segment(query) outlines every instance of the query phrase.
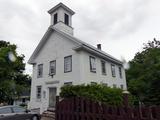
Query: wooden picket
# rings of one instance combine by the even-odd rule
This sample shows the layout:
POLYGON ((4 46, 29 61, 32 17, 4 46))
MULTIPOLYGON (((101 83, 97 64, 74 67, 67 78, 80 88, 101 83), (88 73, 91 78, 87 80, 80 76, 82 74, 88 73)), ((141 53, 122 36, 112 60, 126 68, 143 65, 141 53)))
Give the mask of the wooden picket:
POLYGON ((148 107, 144 107, 138 108, 122 106, 118 107, 114 106, 109 106, 105 104, 89 100, 81 97, 65 98, 60 101, 58 96, 57 99, 55 114, 56 115, 55 120, 160 120, 160 106, 148 107))

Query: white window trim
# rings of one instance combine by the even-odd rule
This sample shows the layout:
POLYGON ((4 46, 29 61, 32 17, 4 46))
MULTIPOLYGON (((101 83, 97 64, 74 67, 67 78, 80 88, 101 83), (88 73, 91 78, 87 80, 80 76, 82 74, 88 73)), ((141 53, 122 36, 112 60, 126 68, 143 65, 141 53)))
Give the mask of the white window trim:
POLYGON ((113 64, 111 64, 111 71, 112 77, 116 77, 116 66, 113 64))
POLYGON ((36 101, 39 102, 40 102, 42 98, 42 86, 40 85, 38 86, 36 86, 36 101), (40 93, 38 93, 38 88, 41 88, 41 89, 40 93), (38 99, 38 94, 40 94, 40 97, 38 99))
POLYGON ((52 60, 54 61, 50 61, 49 68, 49 75, 55 75, 56 73, 56 60, 52 60), (54 66, 53 66, 55 70, 53 71, 55 72, 51 73, 51 66, 52 68, 51 63, 54 63, 54 66))
POLYGON ((72 55, 64 57, 64 69, 64 73, 72 72, 72 59, 72 55), (68 57, 69 58, 71 59, 70 62, 70 66, 69 64, 70 69, 68 71, 66 67, 66 62, 65 61, 68 57))
POLYGON ((119 77, 122 79, 123 78, 122 71, 122 67, 119 66, 118 69, 119 73, 119 77))
POLYGON ((38 64, 37 69, 37 78, 42 78, 43 76, 43 64, 38 64), (39 73, 41 69, 41 74, 39 74, 39 73), (42 66, 42 68, 39 67, 42 66))
POLYGON ((92 56, 89 56, 90 68, 90 72, 96 73, 96 58, 92 56), (92 61, 93 59, 94 61, 93 62, 95 63, 92 63, 92 61))
POLYGON ((106 62, 103 60, 101 60, 101 71, 102 75, 107 75, 106 66, 106 62), (105 69, 105 73, 103 70, 103 66, 105 69), (102 65, 104 62, 104 66, 102 65))

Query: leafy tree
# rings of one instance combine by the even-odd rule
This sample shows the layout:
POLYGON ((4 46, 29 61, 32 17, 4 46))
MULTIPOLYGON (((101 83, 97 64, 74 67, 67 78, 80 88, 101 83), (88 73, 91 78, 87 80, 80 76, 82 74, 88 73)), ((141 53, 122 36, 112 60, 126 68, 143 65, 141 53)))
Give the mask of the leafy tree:
POLYGON ((30 88, 30 83, 31 79, 30 76, 26 75, 23 74, 23 73, 25 69, 25 63, 23 62, 24 60, 24 55, 18 55, 16 51, 17 46, 8 42, 4 41, 1 40, 0 43, 0 103, 3 102, 8 102, 6 103, 12 104, 14 98, 19 96, 23 91, 30 88))
POLYGON ((160 41, 159 41, 154 38, 154 40, 152 41, 150 41, 146 44, 144 44, 143 50, 135 55, 134 59, 129 62, 130 66, 131 67, 127 70, 126 71, 128 87, 129 91, 139 99, 139 101, 140 101, 147 105, 151 105, 155 104, 160 105, 160 41))

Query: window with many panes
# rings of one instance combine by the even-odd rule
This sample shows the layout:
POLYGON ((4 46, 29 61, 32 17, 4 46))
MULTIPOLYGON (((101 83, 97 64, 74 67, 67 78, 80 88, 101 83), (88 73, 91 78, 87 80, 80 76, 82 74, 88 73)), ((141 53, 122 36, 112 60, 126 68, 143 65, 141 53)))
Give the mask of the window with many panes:
POLYGON ((36 91, 36 97, 37 99, 41 99, 41 95, 42 87, 41 86, 37 86, 36 91))
POLYGON ((57 20, 58 16, 56 12, 54 15, 54 24, 58 23, 57 22, 57 20))
POLYGON ((38 67, 37 73, 37 77, 40 78, 43 76, 43 64, 39 64, 38 67))
POLYGON ((115 65, 111 64, 111 69, 112 77, 115 77, 116 75, 115 69, 115 65))
POLYGON ((65 73, 73 71, 72 70, 72 56, 68 56, 64 58, 64 71, 65 73))
POLYGON ((121 79, 122 77, 122 69, 123 68, 119 67, 119 75, 121 79))
POLYGON ((101 61, 101 67, 103 76, 104 75, 106 75, 106 62, 105 61, 101 61))
POLYGON ((51 75, 55 75, 56 73, 56 61, 54 60, 55 61, 51 61, 50 64, 49 74, 51 75))
POLYGON ((95 57, 90 56, 89 59, 90 57, 90 71, 96 73, 96 61, 95 57))
POLYGON ((64 15, 64 23, 67 25, 69 25, 69 15, 65 14, 64 15))

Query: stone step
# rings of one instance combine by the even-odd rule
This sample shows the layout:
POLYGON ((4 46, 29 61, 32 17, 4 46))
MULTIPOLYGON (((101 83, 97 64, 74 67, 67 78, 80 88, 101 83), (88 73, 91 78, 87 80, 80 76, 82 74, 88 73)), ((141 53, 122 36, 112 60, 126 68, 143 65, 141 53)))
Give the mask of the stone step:
POLYGON ((55 120, 55 112, 52 110, 46 110, 48 111, 44 111, 41 116, 41 120, 55 120))

